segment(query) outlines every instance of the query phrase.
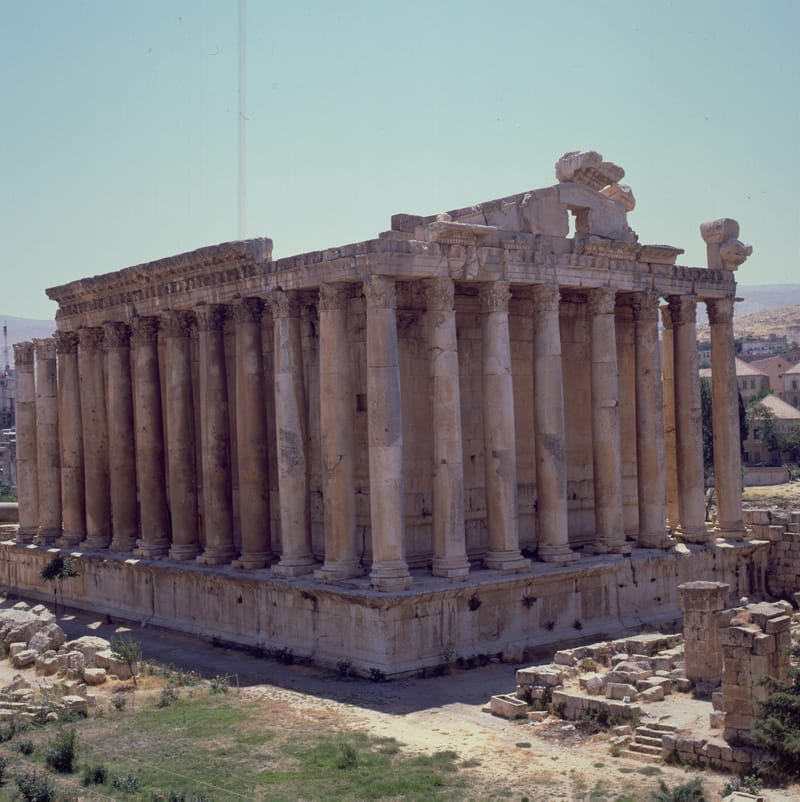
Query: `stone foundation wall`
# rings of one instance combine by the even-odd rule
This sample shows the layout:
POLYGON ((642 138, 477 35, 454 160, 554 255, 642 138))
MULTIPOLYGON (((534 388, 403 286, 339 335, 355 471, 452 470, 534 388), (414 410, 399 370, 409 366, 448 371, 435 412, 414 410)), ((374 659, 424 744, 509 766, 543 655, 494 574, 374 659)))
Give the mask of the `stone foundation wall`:
MULTIPOLYGON (((643 627, 676 627, 681 616, 677 584, 701 578, 729 582, 731 599, 763 593, 767 565, 768 545, 742 545, 679 547, 669 553, 642 550, 625 559, 613 556, 584 557, 579 563, 560 567, 536 563, 530 573, 505 576, 499 572, 474 570, 465 582, 451 583, 423 573, 414 575, 412 590, 385 594, 369 589, 367 577, 333 587, 307 579, 281 580, 265 572, 214 568, 165 560, 138 560, 110 553, 77 555, 80 575, 63 581, 63 603, 83 609, 277 652, 285 650, 323 666, 335 667, 338 661, 349 660, 353 669, 368 676, 374 668, 388 676, 406 674, 463 658, 502 654, 505 659, 517 661, 541 651, 628 634, 643 627)), ((58 550, 6 542, 0 544, 0 585, 12 593, 50 602, 53 588, 42 581, 38 574, 58 550)))
POLYGON ((709 767, 741 775, 748 774, 752 766, 763 758, 763 753, 753 747, 741 746, 732 746, 720 738, 708 738, 674 734, 665 734, 662 739, 662 757, 665 762, 677 763, 692 767, 709 767))
POLYGON ((791 512, 763 509, 761 510, 744 510, 743 517, 746 526, 751 530, 753 538, 769 542, 769 566, 767 574, 767 589, 771 595, 789 600, 792 594, 800 590, 800 511, 791 512))

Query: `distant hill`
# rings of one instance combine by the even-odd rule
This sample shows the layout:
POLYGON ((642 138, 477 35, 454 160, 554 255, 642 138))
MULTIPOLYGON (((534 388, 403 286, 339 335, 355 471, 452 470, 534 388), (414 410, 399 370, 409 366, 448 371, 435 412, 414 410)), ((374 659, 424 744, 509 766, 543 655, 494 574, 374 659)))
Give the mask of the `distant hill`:
MULTIPOLYGON (((51 337, 56 328, 55 321, 29 319, 0 314, 0 324, 7 326, 7 340, 9 356, 9 365, 14 366, 13 343, 39 338, 51 337)), ((0 350, 0 361, 5 362, 5 357, 0 350)), ((0 348, 5 347, 5 339, 0 344, 0 348)))
POLYGON ((740 318, 755 313, 770 309, 800 305, 800 284, 778 284, 774 285, 739 285, 736 295, 744 300, 736 304, 736 317, 740 318))

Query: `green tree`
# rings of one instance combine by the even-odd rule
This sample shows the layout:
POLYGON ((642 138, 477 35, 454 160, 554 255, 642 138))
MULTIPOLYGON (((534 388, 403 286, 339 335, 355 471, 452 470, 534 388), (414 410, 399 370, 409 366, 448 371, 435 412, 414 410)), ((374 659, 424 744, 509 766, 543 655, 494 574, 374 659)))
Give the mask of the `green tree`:
POLYGON ((40 577, 47 582, 54 581, 54 605, 57 612, 58 606, 58 593, 61 592, 62 605, 63 603, 63 580, 67 578, 74 577, 79 575, 78 564, 78 559, 71 555, 66 555, 56 554, 47 565, 42 568, 40 572, 40 577))
POLYGON ((779 460, 781 452, 785 445, 785 439, 778 426, 778 420, 774 413, 766 406, 755 399, 748 404, 746 416, 746 423, 753 439, 762 443, 769 453, 769 461, 776 465, 779 460))
POLYGON ((114 658, 126 663, 130 671, 135 688, 137 685, 137 673, 138 663, 141 658, 141 647, 139 643, 123 637, 114 637, 111 641, 111 650, 114 658))
POLYGON ((797 463, 800 462, 800 424, 795 424, 786 436, 785 441, 786 450, 789 452, 790 461, 797 463))

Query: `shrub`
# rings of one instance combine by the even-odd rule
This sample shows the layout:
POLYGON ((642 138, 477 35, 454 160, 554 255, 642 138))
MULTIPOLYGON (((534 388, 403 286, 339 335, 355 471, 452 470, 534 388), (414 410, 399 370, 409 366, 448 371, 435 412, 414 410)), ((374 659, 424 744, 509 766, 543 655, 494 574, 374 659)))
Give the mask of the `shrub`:
POLYGON ((112 787, 127 793, 136 793, 139 789, 140 785, 140 781, 137 775, 131 772, 124 775, 115 776, 111 782, 112 787))
POLYGON ((651 798, 653 802, 708 802, 702 788, 702 778, 696 777, 691 780, 671 789, 663 780, 659 780, 659 789, 653 793, 651 798))
POLYGON ((138 663, 141 659, 141 647, 139 643, 123 637, 114 637, 111 641, 111 647, 112 655, 117 659, 126 663, 128 667, 135 687, 137 684, 137 669, 138 663))
POLYGON ((82 783, 85 787, 93 784, 97 785, 101 785, 105 783, 107 778, 107 768, 102 764, 96 764, 92 766, 88 765, 84 766, 82 774, 82 783))
POLYGON ((17 749, 21 754, 26 755, 30 755, 34 752, 35 748, 34 742, 29 739, 22 739, 17 744, 17 749))
POLYGON ((230 683, 230 677, 227 675, 217 675, 210 680, 210 692, 216 694, 224 694, 228 691, 230 683))
POLYGON ((356 749, 350 744, 345 743, 340 745, 340 754, 337 763, 338 769, 349 769, 355 767, 358 761, 356 749))
POLYGON ((45 761, 48 766, 59 773, 73 773, 78 749, 78 739, 74 728, 68 728, 60 731, 48 745, 45 754, 45 761))
POLYGON ((161 693, 158 704, 158 707, 163 708, 167 707, 177 701, 178 697, 178 692, 173 688, 164 688, 161 693))
POLYGON ((55 802, 56 797, 54 786, 48 774, 39 772, 35 770, 31 770, 15 777, 15 781, 18 787, 20 795, 25 802, 55 802))
POLYGON ((346 659, 342 659, 337 662, 337 672, 339 677, 344 679, 351 675, 352 667, 352 662, 346 659))
POLYGON ((127 703, 127 699, 125 696, 117 695, 112 698, 111 703, 114 709, 121 712, 125 709, 127 703))

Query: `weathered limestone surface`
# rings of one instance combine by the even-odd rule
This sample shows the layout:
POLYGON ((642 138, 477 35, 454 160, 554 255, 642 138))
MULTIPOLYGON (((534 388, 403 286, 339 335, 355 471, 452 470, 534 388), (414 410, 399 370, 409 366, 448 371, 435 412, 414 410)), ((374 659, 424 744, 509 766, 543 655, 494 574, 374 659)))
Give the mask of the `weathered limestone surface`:
POLYGON ((731 586, 725 582, 694 581, 679 585, 680 600, 684 615, 683 629, 684 633, 685 663, 686 676, 697 686, 705 685, 707 691, 718 683, 722 673, 723 663, 717 616, 724 608, 726 595, 731 586))
MULTIPOLYGON (((445 648, 437 618, 467 597, 469 614, 492 607, 494 625, 466 626, 475 649, 497 642, 518 653, 570 609, 574 621, 613 616, 617 598, 600 564, 619 562, 623 574, 639 550, 663 549, 680 561, 666 528, 716 554, 705 521, 694 315, 697 302, 707 304, 712 325, 719 523, 715 535, 738 555, 750 552, 739 504, 730 311, 736 290, 733 272, 750 252, 738 239, 738 223, 726 219, 702 225, 709 256, 707 267, 678 266, 679 247, 640 244, 627 219, 636 201, 621 168, 594 151, 579 151, 558 160, 555 185, 428 216, 398 214, 375 239, 275 260, 269 239, 227 243, 51 288, 47 293, 58 302, 57 345, 17 345, 21 544, 81 546, 104 557, 137 558, 122 584, 86 586, 84 602, 124 612, 155 604, 166 621, 300 650, 312 631, 325 642, 319 654, 349 656, 368 629, 380 652, 364 654, 384 671, 426 663, 445 648), (367 613, 353 597, 335 604, 337 618, 322 626, 301 617, 286 630, 263 610, 290 616, 299 587, 307 594, 364 592, 405 600, 367 613), (538 626, 498 635, 516 602, 516 581, 537 582, 525 599, 549 598, 538 626), (174 610, 164 611, 150 572, 153 558, 176 576, 174 610), (225 584, 236 604, 197 598, 192 571, 225 584), (660 366, 656 308, 666 298, 669 311, 660 366), (418 630, 404 619, 412 600, 426 600, 418 630), (550 576, 574 564, 563 592, 549 586, 550 576), (268 584, 272 596, 248 603, 251 582, 268 584)), ((745 572, 747 594, 763 581, 758 570, 745 572)), ((665 589, 648 601, 652 614, 673 591, 665 589)), ((735 581, 716 572, 686 578, 735 581)))

